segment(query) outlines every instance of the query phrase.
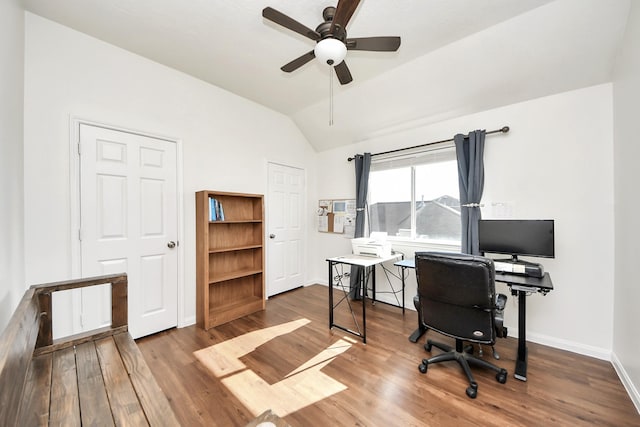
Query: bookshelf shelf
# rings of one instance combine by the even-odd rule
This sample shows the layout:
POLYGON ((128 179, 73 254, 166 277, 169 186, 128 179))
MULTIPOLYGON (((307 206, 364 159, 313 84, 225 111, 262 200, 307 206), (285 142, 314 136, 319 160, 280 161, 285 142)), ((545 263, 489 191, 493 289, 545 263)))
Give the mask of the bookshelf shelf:
POLYGON ((196 196, 197 285, 196 302, 196 321, 202 328, 207 329, 265 308, 264 275, 264 211, 262 195, 211 191, 198 191, 196 196), (224 211, 224 220, 211 220, 212 199, 216 200, 215 206, 221 206, 224 211))
POLYGON ((245 220, 237 221, 221 220, 217 220, 215 221, 209 221, 210 224, 235 224, 254 223, 260 223, 263 221, 257 220, 245 220))
POLYGON ((216 253, 232 251, 237 251, 253 249, 262 248, 262 246, 260 245, 248 245, 246 246, 233 246, 225 248, 216 248, 210 249, 209 253, 216 253))

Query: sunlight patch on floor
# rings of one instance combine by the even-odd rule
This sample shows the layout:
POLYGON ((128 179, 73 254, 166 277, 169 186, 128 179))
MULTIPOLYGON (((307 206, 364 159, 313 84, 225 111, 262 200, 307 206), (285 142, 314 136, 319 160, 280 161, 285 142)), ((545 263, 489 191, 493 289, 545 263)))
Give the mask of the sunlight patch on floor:
POLYGON ((250 332, 204 349, 194 352, 195 357, 217 377, 222 378, 222 382, 255 416, 269 409, 282 417, 346 389, 345 385, 320 371, 341 354, 348 350, 352 344, 345 340, 340 339, 285 376, 282 380, 274 384, 269 384, 240 361, 240 357, 252 352, 258 347, 275 338, 292 332, 311 322, 305 318, 250 332))

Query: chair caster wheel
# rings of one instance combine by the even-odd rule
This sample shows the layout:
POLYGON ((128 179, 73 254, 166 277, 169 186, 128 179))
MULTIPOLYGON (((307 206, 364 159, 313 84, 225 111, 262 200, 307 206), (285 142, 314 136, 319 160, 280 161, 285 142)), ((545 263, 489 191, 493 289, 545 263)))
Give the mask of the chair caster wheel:
POLYGON ((503 369, 497 374, 496 375, 496 380, 500 383, 502 384, 506 383, 507 379, 507 371, 504 369, 503 369))
POLYGON ((473 399, 477 397, 477 387, 478 389, 477 383, 471 383, 471 385, 466 389, 466 393, 468 397, 473 399))
POLYGON ((428 364, 423 361, 424 362, 420 364, 418 368, 421 373, 424 374, 426 373, 428 368, 428 364))
POLYGON ((432 348, 432 343, 428 341, 424 346, 424 348, 427 352, 431 352, 432 348))

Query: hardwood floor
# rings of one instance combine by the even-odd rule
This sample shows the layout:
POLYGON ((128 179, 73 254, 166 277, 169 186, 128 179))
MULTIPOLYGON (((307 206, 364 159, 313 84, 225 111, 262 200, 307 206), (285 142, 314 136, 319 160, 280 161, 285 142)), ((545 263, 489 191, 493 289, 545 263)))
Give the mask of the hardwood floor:
MULTIPOLYGON (((426 337, 414 344, 407 338, 417 325, 417 313, 408 309, 403 317, 401 309, 381 303, 367 306, 367 344, 338 329, 329 330, 327 287, 314 285, 268 299, 265 310, 205 331, 195 326, 166 331, 137 341, 147 363, 167 396, 178 419, 185 426, 243 426, 256 417, 224 383, 232 374, 217 376, 197 359, 194 352, 264 328, 278 326, 295 320, 306 319, 311 322, 297 322, 293 331, 275 337, 238 358, 244 366, 241 372, 254 371, 261 385, 253 398, 265 404, 279 398, 281 389, 275 386, 297 368, 341 339, 348 344, 321 369, 322 373, 345 386, 344 390, 282 417, 292 426, 540 426, 554 425, 640 426, 640 417, 610 363, 529 342, 529 366, 527 383, 513 378, 517 340, 513 338, 500 339, 496 347, 502 358, 496 361, 487 347, 484 357, 509 371, 507 384, 498 384, 494 373, 477 368, 472 370, 479 385, 477 399, 466 397, 466 378, 456 362, 432 365, 424 376, 418 370, 419 361, 430 355, 423 347, 426 337)), ((297 382, 294 396, 312 394, 315 386, 308 379, 297 382)), ((449 339, 431 331, 426 336, 446 343, 449 339)), ((350 318, 342 311, 335 314, 346 324, 350 318)), ((250 381, 243 384, 250 391, 254 389, 250 381)))

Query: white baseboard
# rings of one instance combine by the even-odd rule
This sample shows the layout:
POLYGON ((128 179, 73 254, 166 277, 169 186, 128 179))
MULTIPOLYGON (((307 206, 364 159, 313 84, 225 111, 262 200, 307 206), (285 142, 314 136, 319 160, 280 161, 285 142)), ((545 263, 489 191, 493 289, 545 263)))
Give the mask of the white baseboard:
MULTIPOLYGON (((542 334, 527 332, 526 338, 528 342, 533 342, 555 348, 607 361, 611 361, 611 350, 572 341, 561 339, 542 334)), ((514 331, 516 332, 513 336, 510 332, 509 336, 517 337, 517 327, 509 327, 509 331, 514 331)))
POLYGON ((624 368, 624 367, 618 358, 615 353, 612 353, 612 363, 614 368, 625 388, 635 406, 635 407, 640 415, 640 394, 637 388, 633 383, 631 379, 624 368))
POLYGON ((324 280, 317 279, 315 280, 311 280, 306 283, 303 285, 304 287, 313 285, 318 284, 322 285, 327 286, 328 282, 325 276, 324 280))

